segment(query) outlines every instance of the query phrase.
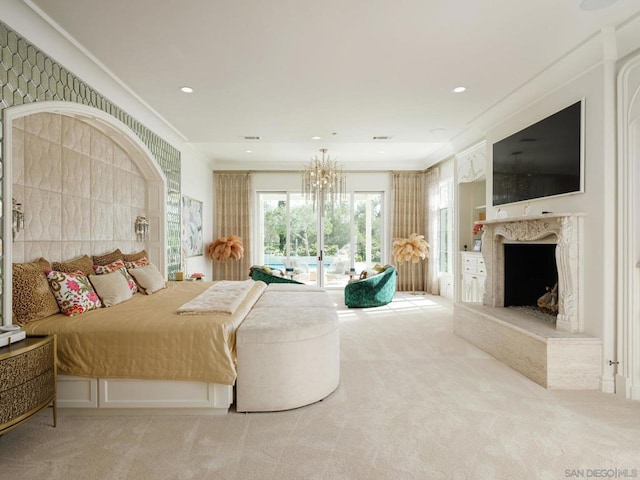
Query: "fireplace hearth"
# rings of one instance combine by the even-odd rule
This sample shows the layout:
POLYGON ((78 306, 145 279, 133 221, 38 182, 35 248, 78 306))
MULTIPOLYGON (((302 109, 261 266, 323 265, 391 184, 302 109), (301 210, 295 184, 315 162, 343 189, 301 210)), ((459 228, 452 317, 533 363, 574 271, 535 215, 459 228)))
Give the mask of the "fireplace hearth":
POLYGON ((458 303, 454 304, 454 332, 546 388, 571 389, 599 389, 602 355, 602 340, 583 333, 583 269, 582 214, 549 214, 516 218, 484 220, 482 250, 487 273, 482 304, 458 303), (557 281, 557 313, 555 325, 546 318, 542 318, 531 311, 548 289, 552 289, 557 281))

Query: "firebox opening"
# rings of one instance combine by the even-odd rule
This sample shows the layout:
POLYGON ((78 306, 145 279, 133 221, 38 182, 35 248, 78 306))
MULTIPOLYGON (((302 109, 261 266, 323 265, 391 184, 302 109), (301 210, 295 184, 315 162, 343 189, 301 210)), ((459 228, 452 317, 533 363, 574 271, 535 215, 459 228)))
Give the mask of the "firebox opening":
POLYGON ((558 276, 555 256, 556 244, 517 244, 508 244, 504 243, 504 306, 537 306, 538 299, 548 291, 554 288, 558 281, 558 276))

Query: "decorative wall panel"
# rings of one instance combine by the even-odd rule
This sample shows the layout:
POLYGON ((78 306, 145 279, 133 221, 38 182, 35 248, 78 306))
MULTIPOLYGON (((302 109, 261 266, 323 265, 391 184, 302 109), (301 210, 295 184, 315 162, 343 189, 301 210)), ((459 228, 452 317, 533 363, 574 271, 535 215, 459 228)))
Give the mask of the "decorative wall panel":
POLYGON ((134 230, 134 221, 137 216, 146 214, 147 184, 138 167, 112 139, 80 119, 55 113, 37 113, 13 121, 12 138, 20 138, 26 148, 12 149, 13 173, 13 198, 22 205, 25 221, 24 229, 16 234, 12 247, 14 262, 28 262, 42 256, 51 261, 69 261, 81 255, 100 255, 118 248, 125 253, 133 253, 147 247, 144 243, 138 242, 134 230), (141 191, 140 195, 132 196, 133 189, 141 191))
MULTIPOLYGON (((74 102, 94 107, 108 113, 132 129, 152 153, 166 176, 168 193, 167 200, 167 269, 171 277, 180 267, 180 152, 161 138, 54 60, 0 21, 0 114, 4 108, 37 101, 54 100, 74 102)), ((2 157, 2 120, 0 115, 0 164, 5 161, 2 157)), ((0 231, 4 245, 11 241, 9 236, 0 231)))

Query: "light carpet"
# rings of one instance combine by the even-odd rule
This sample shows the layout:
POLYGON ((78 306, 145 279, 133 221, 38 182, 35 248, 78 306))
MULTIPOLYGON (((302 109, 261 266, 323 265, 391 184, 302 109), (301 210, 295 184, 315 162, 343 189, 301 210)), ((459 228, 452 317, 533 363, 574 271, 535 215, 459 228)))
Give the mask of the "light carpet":
POLYGON ((367 309, 346 309, 340 290, 329 293, 338 305, 341 333, 341 384, 330 397, 316 404, 287 412, 239 414, 232 410, 227 416, 59 416, 58 428, 52 428, 50 410, 0 438, 0 479, 125 479, 132 480, 192 479, 259 480, 280 479, 460 479, 502 479, 629 478, 640 477, 640 403, 593 391, 552 391, 542 388, 452 333, 452 305, 438 297, 398 294, 389 306, 367 309))

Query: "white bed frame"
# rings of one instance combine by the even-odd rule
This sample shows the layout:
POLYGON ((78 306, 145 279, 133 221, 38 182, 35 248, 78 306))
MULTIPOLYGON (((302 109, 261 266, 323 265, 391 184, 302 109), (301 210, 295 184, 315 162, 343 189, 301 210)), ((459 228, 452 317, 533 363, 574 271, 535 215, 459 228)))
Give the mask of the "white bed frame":
POLYGON ((225 415, 233 402, 233 386, 195 381, 173 381, 115 378, 97 378, 63 375, 58 375, 57 384, 57 406, 62 414, 110 414, 114 415, 131 414, 156 414, 225 415))

